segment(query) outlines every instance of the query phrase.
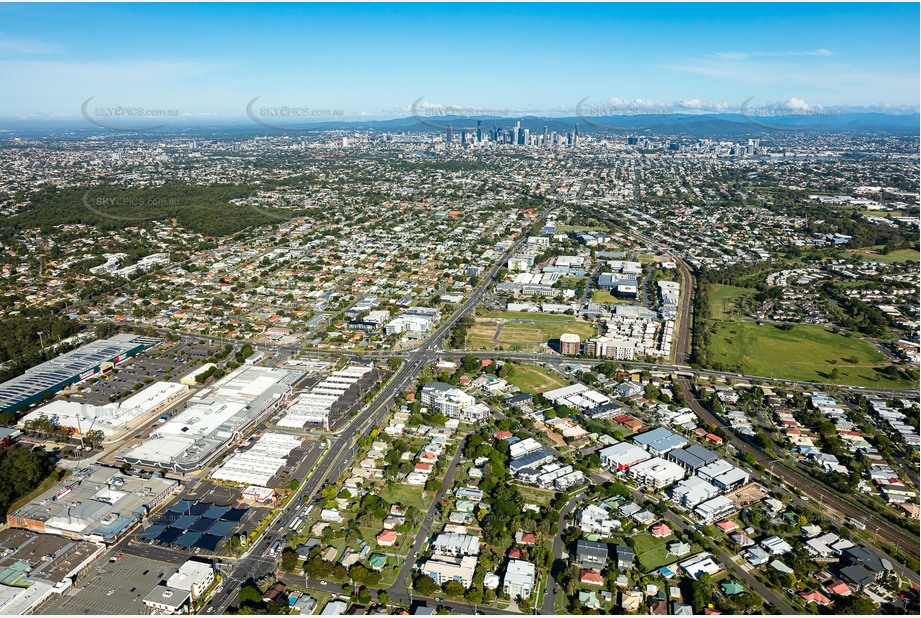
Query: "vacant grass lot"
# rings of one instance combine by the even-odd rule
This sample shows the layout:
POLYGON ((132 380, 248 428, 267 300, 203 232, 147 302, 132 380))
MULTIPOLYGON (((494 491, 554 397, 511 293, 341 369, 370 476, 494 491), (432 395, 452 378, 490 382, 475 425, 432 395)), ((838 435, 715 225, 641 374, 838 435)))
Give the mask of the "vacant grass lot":
POLYGON ((595 335, 595 329, 593 325, 570 316, 538 314, 514 312, 488 312, 486 316, 478 318, 476 324, 468 330, 467 349, 538 349, 551 340, 558 339, 562 333, 576 333, 584 340, 595 335), (503 317, 507 320, 502 325, 498 337, 494 340, 500 323, 492 318, 503 317))
POLYGON ((513 320, 517 319, 533 321, 548 322, 565 322, 573 320, 573 317, 568 315, 533 312, 499 311, 489 311, 485 312, 477 312, 477 317, 492 318, 502 318, 506 320, 513 320))
POLYGON ((756 289, 719 284, 713 284, 711 287, 710 297, 711 315, 714 319, 721 320, 734 319, 731 314, 735 313, 735 308, 734 301, 739 298, 747 295, 757 293, 756 289))
POLYGON ((785 379, 835 383, 859 386, 910 387, 910 383, 903 379, 893 380, 875 369, 886 365, 886 357, 867 341, 834 333, 820 326, 798 325, 788 332, 768 324, 762 326, 748 322, 721 322, 712 340, 713 360, 731 365, 741 365, 742 373, 785 379), (837 368, 837 377, 832 378, 832 372, 837 368), (856 364, 843 359, 856 359, 856 364))
POLYGON ((538 488, 521 485, 517 485, 515 486, 525 503, 536 504, 540 506, 547 506, 552 502, 555 495, 554 491, 543 490, 538 488))
POLYGON ((623 302, 625 301, 614 296, 609 291, 596 289, 591 292, 591 301, 599 303, 610 303, 608 304, 623 302))
POLYGON ((515 365, 513 374, 507 378, 507 381, 525 392, 532 393, 542 393, 549 390, 566 386, 566 382, 560 378, 551 374, 541 367, 534 365, 526 364, 528 365, 515 365))
POLYGON ((424 496, 425 492, 419 487, 396 483, 391 483, 379 492, 380 497, 391 504, 398 503, 404 506, 413 506, 423 513, 426 510, 430 502, 430 496, 424 496))
POLYGON ((636 534, 629 538, 642 571, 648 572, 677 560, 674 556, 669 556, 667 551, 666 544, 675 540, 675 536, 671 536, 664 539, 657 539, 646 533, 636 534))
POLYGON ((869 254, 863 253, 861 256, 864 261, 882 262, 888 264, 910 261, 917 261, 921 260, 921 253, 911 249, 903 249, 890 252, 887 254, 869 254))

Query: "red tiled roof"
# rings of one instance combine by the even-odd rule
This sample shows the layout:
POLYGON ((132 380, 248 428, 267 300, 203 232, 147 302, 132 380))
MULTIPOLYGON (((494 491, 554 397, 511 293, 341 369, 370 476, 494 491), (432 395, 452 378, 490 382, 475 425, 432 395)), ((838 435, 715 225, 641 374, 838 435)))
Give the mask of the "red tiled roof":
POLYGON ((580 573, 580 582, 587 584, 594 585, 604 585, 604 580, 600 573, 590 569, 583 569, 580 573))
POLYGON ((813 590, 815 591, 803 592, 799 593, 802 598, 807 601, 811 602, 815 602, 824 605, 831 603, 830 599, 820 592, 813 590))

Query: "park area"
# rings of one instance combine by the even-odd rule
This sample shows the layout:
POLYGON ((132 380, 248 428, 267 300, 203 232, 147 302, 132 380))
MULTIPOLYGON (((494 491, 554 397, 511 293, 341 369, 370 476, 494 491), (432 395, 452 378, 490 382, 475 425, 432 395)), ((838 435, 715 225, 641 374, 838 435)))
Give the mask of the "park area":
POLYGON ((886 357, 868 341, 834 332, 821 326, 799 325, 787 328, 769 324, 760 325, 752 322, 721 322, 712 339, 712 360, 726 367, 738 367, 740 373, 780 379, 826 382, 856 386, 890 388, 904 388, 912 386, 904 377, 887 373, 884 368, 888 363, 886 357))
POLYGON ((862 252, 861 255, 862 260, 872 262, 881 262, 887 264, 891 264, 912 261, 918 262, 921 257, 921 252, 911 249, 900 249, 885 254, 879 253, 874 253, 862 252))
POLYGON ((737 303, 738 299, 757 293, 757 289, 718 284, 711 284, 710 299, 711 315, 713 319, 722 320, 733 319, 733 316, 738 316, 737 303))
POLYGON ((583 340, 595 335, 595 327, 589 323, 569 315, 549 314, 522 312, 506 312, 492 311, 476 317, 476 323, 469 329, 466 344, 467 349, 481 349, 526 350, 541 351, 549 341, 558 339, 562 333, 577 333, 583 340))

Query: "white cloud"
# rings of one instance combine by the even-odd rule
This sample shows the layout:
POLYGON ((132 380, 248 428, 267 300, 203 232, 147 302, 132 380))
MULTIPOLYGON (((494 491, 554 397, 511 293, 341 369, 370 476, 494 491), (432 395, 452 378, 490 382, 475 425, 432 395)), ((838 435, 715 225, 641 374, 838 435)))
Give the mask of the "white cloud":
POLYGON ((785 108, 796 111, 810 111, 818 108, 815 106, 811 105, 802 98, 794 97, 789 97, 781 106, 785 108))
POLYGON ((824 48, 814 49, 815 50, 799 51, 765 52, 766 51, 742 51, 714 52, 713 56, 721 59, 730 60, 745 60, 762 57, 781 57, 816 56, 826 57, 833 56, 834 52, 824 48))
POLYGON ((55 43, 49 43, 34 39, 11 36, 0 32, 0 53, 6 53, 32 55, 45 55, 57 53, 61 50, 61 46, 55 43))
POLYGON ((709 99, 692 98, 690 99, 684 99, 674 102, 675 106, 693 110, 706 111, 725 111, 730 109, 730 105, 724 101, 717 101, 709 99))

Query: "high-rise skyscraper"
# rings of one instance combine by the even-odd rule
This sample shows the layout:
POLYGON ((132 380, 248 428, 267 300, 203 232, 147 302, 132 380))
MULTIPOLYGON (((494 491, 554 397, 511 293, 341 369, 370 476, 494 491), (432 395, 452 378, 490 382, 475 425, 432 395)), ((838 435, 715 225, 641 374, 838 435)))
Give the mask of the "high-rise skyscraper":
POLYGON ((447 127, 446 134, 446 142, 450 145, 453 141, 453 128, 451 124, 450 123, 447 127))
POLYGON ((476 135, 476 139, 477 143, 481 143, 482 141, 482 121, 477 121, 476 135))

